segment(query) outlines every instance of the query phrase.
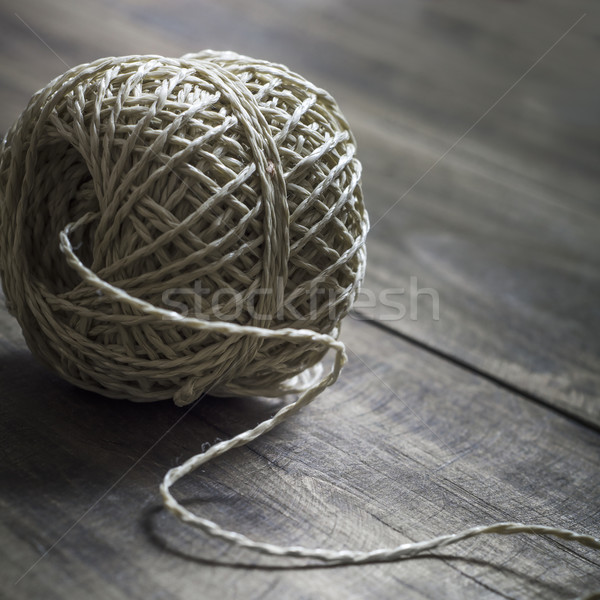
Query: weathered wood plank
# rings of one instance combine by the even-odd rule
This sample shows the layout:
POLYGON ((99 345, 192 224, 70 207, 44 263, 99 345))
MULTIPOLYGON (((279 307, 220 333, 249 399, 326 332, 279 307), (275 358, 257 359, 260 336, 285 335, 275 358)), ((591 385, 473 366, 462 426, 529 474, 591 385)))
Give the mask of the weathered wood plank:
MULTIPOLYGON (((589 57, 597 52, 597 9, 585 1, 569 5, 568 10, 531 3, 493 7, 498 11, 490 20, 487 6, 465 1, 387 12, 384 25, 380 14, 364 12, 368 44, 356 43, 356 74, 361 93, 347 111, 356 130, 365 167, 365 191, 374 225, 369 239, 370 265, 366 283, 379 302, 361 310, 403 333, 462 360, 591 423, 600 424, 598 393, 600 381, 600 319, 595 300, 600 292, 599 216, 597 199, 600 176, 596 158, 600 153, 600 87, 589 57), (390 295, 408 311, 402 319, 379 300, 389 288, 404 289, 404 296, 390 295), (411 301, 410 288, 433 288, 440 299, 439 320, 434 320, 427 293, 411 301), (577 25, 520 81, 521 76, 577 21, 577 25), (447 152, 499 99, 503 98, 446 156, 447 152), (367 53, 373 64, 369 70, 364 63, 367 53)), ((344 85, 353 80, 346 71, 344 85)))
MULTIPOLYGON (((273 402, 248 399, 206 399, 187 414, 168 403, 142 405, 108 400, 73 388, 39 366, 14 334, 4 334, 0 357, 1 420, 0 505, 0 578, 10 598, 221 598, 417 598, 569 597, 600 585, 597 553, 565 543, 526 536, 472 540, 441 553, 446 559, 423 558, 402 563, 356 567, 283 570, 258 567, 287 565, 289 561, 261 558, 189 530, 161 510, 156 488, 165 470, 212 442, 251 426, 275 410, 273 402), (238 560, 258 568, 244 569, 227 567, 238 560)), ((177 491, 195 509, 223 524, 259 538, 289 544, 368 548, 391 545, 499 520, 520 520, 560 525, 599 534, 600 484, 600 435, 485 381, 362 322, 350 320, 343 336, 350 348, 350 363, 339 383, 303 412, 251 446, 228 454, 178 485, 177 491)), ((1 312, 2 332, 11 320, 1 312)))

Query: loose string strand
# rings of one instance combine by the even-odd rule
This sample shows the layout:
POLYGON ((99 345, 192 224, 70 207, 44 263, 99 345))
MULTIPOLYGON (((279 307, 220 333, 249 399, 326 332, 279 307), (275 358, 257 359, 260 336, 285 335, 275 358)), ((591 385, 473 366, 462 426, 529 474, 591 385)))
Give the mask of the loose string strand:
POLYGON ((380 548, 368 551, 346 549, 338 550, 297 546, 283 546, 254 540, 238 532, 225 529, 210 519, 201 517, 182 506, 170 491, 175 483, 201 466, 237 447, 243 446, 267 433, 315 399, 322 391, 336 382, 347 358, 344 344, 333 337, 308 330, 290 329, 271 330, 258 327, 183 317, 177 313, 160 308, 133 296, 101 279, 79 259, 73 250, 69 235, 73 230, 93 219, 93 215, 86 214, 74 223, 68 225, 60 234, 60 247, 69 265, 78 272, 84 281, 111 297, 147 314, 185 323, 192 327, 236 334, 293 340, 309 338, 335 351, 334 366, 319 382, 313 383, 293 402, 284 406, 272 417, 228 440, 220 442, 201 453, 194 455, 182 464, 169 470, 160 485, 160 492, 165 508, 180 520, 203 531, 210 536, 222 539, 239 547, 247 548, 268 555, 322 560, 325 564, 360 564, 392 561, 414 557, 426 551, 440 549, 476 536, 488 534, 510 535, 521 534, 552 536, 595 549, 600 549, 600 539, 564 528, 516 522, 501 522, 469 528, 453 534, 444 535, 419 542, 405 543, 392 548, 380 548))
POLYGON ((267 555, 315 559, 321 560, 328 564, 358 564, 393 561, 416 556, 426 551, 442 548, 479 535, 490 534, 508 535, 521 534, 552 536, 598 550, 600 546, 600 539, 568 529, 535 524, 526 524, 518 522, 502 522, 472 527, 456 533, 441 536, 418 542, 405 543, 392 548, 380 548, 369 551, 351 550, 334 550, 319 548, 308 548, 301 546, 282 546, 253 540, 242 534, 222 528, 212 521, 198 516, 184 507, 175 499, 170 490, 175 483, 201 466, 235 448, 246 444, 271 430, 287 418, 309 403, 325 388, 335 382, 342 365, 343 350, 337 350, 336 363, 332 372, 316 386, 306 391, 294 402, 282 408, 271 418, 264 421, 254 428, 241 433, 227 441, 218 443, 206 451, 193 456, 180 466, 170 469, 165 476, 160 488, 165 507, 178 518, 212 536, 226 540, 240 547, 248 548, 267 555))

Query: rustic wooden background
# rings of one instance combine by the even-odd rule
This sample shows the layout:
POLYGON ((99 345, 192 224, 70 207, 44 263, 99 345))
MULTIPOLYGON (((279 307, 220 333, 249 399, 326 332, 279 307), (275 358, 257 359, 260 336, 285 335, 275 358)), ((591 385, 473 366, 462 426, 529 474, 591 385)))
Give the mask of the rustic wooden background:
MULTIPOLYGON (((384 0, 260 0, 180 1, 4 0, 0 9, 0 131, 3 135, 35 91, 68 67, 107 55, 156 53, 173 56, 205 48, 227 49, 284 63, 333 92, 357 134, 372 227, 366 288, 384 301, 369 306, 365 295, 343 331, 351 359, 339 383, 301 414, 246 448, 233 452, 178 485, 178 491, 195 510, 254 537, 284 544, 367 549, 420 539, 502 519, 563 526, 600 535, 600 310, 600 209, 598 204, 600 141, 599 6, 592 1, 384 0), (424 292, 411 300, 410 288, 433 288, 439 296, 439 319, 434 319, 432 299, 424 292), (390 304, 392 300, 409 309, 403 319, 390 304)), ((112 401, 75 389, 38 365, 26 348, 15 320, 0 310, 0 597, 23 599, 202 599, 521 598, 569 598, 600 588, 600 555, 568 543, 531 536, 477 538, 433 555, 399 563, 331 568, 260 557, 193 532, 162 511, 156 489, 164 472, 208 444, 242 430, 273 412, 275 403, 258 399, 208 399, 186 414, 168 403, 147 406, 112 401)))

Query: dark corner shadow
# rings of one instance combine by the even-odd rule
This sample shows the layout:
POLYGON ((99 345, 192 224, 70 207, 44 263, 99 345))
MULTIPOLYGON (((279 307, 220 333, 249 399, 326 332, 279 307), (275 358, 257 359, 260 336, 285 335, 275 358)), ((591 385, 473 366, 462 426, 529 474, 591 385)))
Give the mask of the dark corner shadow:
POLYGON ((272 415, 280 405, 280 401, 258 398, 223 398, 206 396, 191 406, 181 408, 168 401, 141 403, 111 399, 77 388, 43 366, 25 349, 0 356, 0 436, 4 458, 0 464, 0 479, 9 481, 15 492, 27 488, 43 493, 46 483, 54 490, 64 482, 66 486, 75 477, 83 476, 89 484, 105 482, 121 475, 137 461, 146 468, 137 469, 137 485, 156 486, 166 471, 202 449, 203 444, 230 437, 253 426, 272 415))
MULTIPOLYGON (((148 507, 143 514, 142 525, 145 535, 162 550, 182 559, 207 566, 219 568, 276 571, 311 570, 350 568, 365 568, 366 564, 328 564, 315 560, 289 557, 266 556, 250 550, 239 550, 240 558, 227 560, 220 557, 232 546, 226 542, 212 539, 208 544, 205 534, 187 525, 177 522, 162 505, 148 507)), ((428 552, 413 557, 390 561, 381 560, 368 564, 394 563, 406 565, 413 561, 442 561, 447 562, 460 571, 462 566, 473 566, 488 567, 514 578, 518 578, 533 589, 546 588, 554 593, 558 592, 556 584, 545 583, 534 577, 503 564, 497 564, 487 560, 442 550, 438 553, 428 552)), ((198 505, 199 501, 195 499, 190 501, 181 501, 182 506, 198 505)), ((565 587, 563 591, 568 592, 569 588, 565 587)))

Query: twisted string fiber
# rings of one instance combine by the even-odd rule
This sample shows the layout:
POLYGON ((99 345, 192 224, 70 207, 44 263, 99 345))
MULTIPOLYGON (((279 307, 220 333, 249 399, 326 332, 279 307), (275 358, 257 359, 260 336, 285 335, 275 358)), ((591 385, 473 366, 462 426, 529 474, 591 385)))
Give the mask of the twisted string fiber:
POLYGON ((342 318, 348 313, 364 275, 367 218, 360 189, 360 165, 355 157, 355 142, 345 120, 331 96, 284 67, 227 52, 207 51, 174 59, 152 56, 109 58, 72 69, 38 92, 2 143, 0 162, 0 269, 10 310, 18 318, 31 350, 68 380, 107 396, 147 401, 173 397, 179 406, 192 402, 203 393, 277 395, 294 392, 298 398, 252 429, 217 444, 167 472, 160 488, 165 507, 180 519, 212 535, 265 554, 318 559, 332 564, 386 561, 406 558, 483 534, 547 534, 598 549, 600 540, 567 529, 510 522, 475 527, 429 540, 367 551, 280 546, 253 540, 188 511, 170 492, 179 479, 211 460, 266 433, 307 404, 337 379, 346 359, 345 347, 337 338, 342 318), (224 288, 231 289, 237 303, 255 299, 254 308, 225 319, 234 301, 214 302, 224 288), (199 308, 186 292, 199 279, 208 291, 199 308), (181 289, 178 312, 165 302, 164 292, 181 289), (334 351, 333 368, 323 376, 320 361, 327 351, 334 351), (325 299, 312 294, 320 286, 330 291, 325 299))
POLYGON ((351 131, 331 95, 281 66, 228 53, 206 52, 176 59, 148 56, 103 59, 68 71, 36 94, 4 142, 0 171, 2 237, 0 267, 11 312, 17 316, 31 350, 70 382, 108 396, 143 401, 173 398, 178 405, 186 405, 208 390, 215 395, 261 394, 274 396, 308 389, 320 377, 319 361, 338 336, 340 320, 347 314, 364 275, 367 217, 360 188, 360 168, 351 131), (123 292, 116 298, 78 278, 58 250, 57 239, 68 230, 81 262, 95 275, 123 292), (179 315, 143 311, 134 298, 166 310, 177 302, 179 315), (264 329, 303 331, 303 336, 264 335, 264 329), (229 328, 208 325, 217 320, 227 321, 229 328), (199 282, 206 294, 190 294, 199 282), (238 326, 256 327, 260 336, 238 326))

